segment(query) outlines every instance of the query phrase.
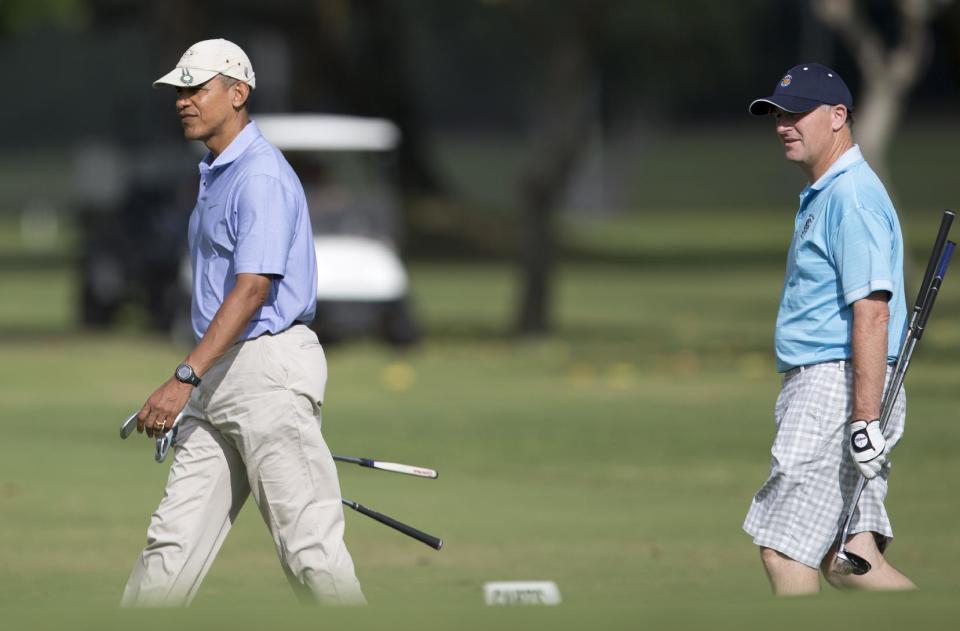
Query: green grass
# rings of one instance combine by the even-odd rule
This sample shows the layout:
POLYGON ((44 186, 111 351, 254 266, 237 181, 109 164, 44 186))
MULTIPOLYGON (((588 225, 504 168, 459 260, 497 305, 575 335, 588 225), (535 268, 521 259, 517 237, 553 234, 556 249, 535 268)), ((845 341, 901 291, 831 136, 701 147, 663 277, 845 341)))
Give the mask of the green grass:
MULTIPOLYGON (((588 250, 607 245, 626 263, 565 263, 555 286, 557 335, 546 341, 517 341, 507 335, 517 286, 511 268, 502 265, 420 264, 412 269, 416 303, 432 335, 420 349, 402 354, 369 343, 330 349, 324 434, 335 452, 421 463, 442 471, 436 482, 341 466, 341 483, 346 496, 445 538, 446 548, 438 553, 355 513, 348 513, 347 539, 371 606, 362 612, 296 608, 256 510, 246 507, 189 611, 125 612, 115 606, 163 487, 167 467, 152 463, 150 442, 137 435, 124 444, 116 437, 119 421, 162 381, 183 354, 162 339, 133 334, 89 335, 70 330, 71 282, 65 273, 0 274, 0 292, 17 297, 0 308, 0 420, 0 608, 13 628, 265 628, 269 627, 532 628, 827 628, 866 623, 873 628, 937 628, 960 611, 956 573, 960 561, 954 481, 959 479, 957 404, 960 294, 949 279, 909 378, 910 430, 897 455, 890 505, 898 537, 890 558, 924 588, 914 595, 827 594, 783 603, 770 598, 755 548, 739 527, 752 494, 765 477, 777 384, 769 349, 783 266, 771 253, 785 245, 778 217, 758 214, 748 230, 732 230, 749 218, 741 214, 683 213, 630 219, 621 225, 574 226, 567 242, 588 250), (560 608, 493 610, 480 604, 484 580, 544 579, 557 581, 565 603, 560 608), (689 260, 697 252, 708 252, 714 263, 689 260)), ((936 223, 909 224, 925 252, 936 223)))

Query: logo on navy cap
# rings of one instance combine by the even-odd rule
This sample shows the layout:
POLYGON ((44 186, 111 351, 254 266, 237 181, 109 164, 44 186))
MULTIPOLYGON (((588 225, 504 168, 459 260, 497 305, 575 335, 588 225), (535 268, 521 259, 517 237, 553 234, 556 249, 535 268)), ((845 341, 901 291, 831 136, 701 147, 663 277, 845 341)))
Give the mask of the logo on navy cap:
POLYGON ((807 112, 821 104, 834 105, 842 104, 853 111, 853 100, 849 90, 839 75, 822 64, 808 63, 789 68, 776 85, 773 95, 756 99, 750 104, 749 109, 751 113, 758 116, 768 114, 775 108, 794 113, 807 112))

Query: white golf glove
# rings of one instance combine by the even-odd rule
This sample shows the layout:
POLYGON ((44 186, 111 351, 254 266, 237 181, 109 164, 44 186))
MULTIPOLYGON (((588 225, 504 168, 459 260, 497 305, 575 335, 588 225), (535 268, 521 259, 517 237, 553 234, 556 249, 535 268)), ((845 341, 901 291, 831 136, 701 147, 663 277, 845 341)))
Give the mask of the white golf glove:
POLYGON ((886 448, 886 441, 880 429, 879 420, 866 421, 862 420, 857 420, 850 423, 850 438, 849 449, 855 463, 864 477, 868 479, 874 478, 880 471, 886 460, 885 452, 886 448))

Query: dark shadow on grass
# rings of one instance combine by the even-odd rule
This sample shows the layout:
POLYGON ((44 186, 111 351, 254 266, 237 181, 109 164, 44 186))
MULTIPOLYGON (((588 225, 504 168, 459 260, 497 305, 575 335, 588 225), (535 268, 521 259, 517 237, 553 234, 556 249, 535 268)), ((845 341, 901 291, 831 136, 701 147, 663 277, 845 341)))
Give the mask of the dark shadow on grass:
POLYGON ((5 272, 63 271, 71 269, 76 263, 75 257, 58 254, 43 254, 19 253, 0 253, 0 268, 5 272))
MULTIPOLYGON (((616 251, 603 251, 565 246, 560 249, 559 260, 561 264, 568 263, 622 266, 634 266, 645 269, 715 269, 719 268, 736 269, 773 266, 779 269, 784 265, 786 254, 782 248, 754 249, 737 252, 722 249, 672 250, 668 252, 616 251)), ((406 257, 409 262, 426 263, 451 262, 462 263, 494 263, 511 264, 515 262, 515 255, 503 253, 483 252, 467 247, 461 249, 448 245, 447 249, 413 250, 406 257)))
POLYGON ((32 326, 28 325, 24 326, 17 325, 11 326, 0 326, 0 344, 13 342, 18 343, 41 342, 59 341, 77 337, 78 331, 60 328, 32 326))
POLYGON ((506 344, 519 340, 509 327, 483 323, 451 323, 435 324, 431 325, 426 329, 424 339, 429 343, 468 343, 472 342, 506 344))
POLYGON ((87 329, 80 327, 48 327, 24 325, 7 325, 0 327, 0 345, 14 343, 19 345, 85 341, 109 341, 124 340, 168 344, 173 348, 177 348, 166 334, 147 331, 138 331, 117 328, 87 329))
POLYGON ((644 252, 640 251, 622 252, 607 252, 580 248, 566 247, 561 250, 561 258, 563 262, 638 266, 647 269, 655 269, 664 268, 689 270, 699 268, 707 269, 776 266, 781 268, 786 259, 786 253, 780 248, 752 249, 739 252, 717 249, 683 250, 672 250, 668 252, 644 252))

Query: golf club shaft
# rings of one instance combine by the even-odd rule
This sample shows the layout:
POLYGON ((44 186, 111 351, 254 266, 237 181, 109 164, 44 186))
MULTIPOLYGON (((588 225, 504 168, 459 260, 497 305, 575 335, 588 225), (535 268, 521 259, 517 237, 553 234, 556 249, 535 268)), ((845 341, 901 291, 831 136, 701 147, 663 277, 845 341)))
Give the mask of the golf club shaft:
POLYGON ((439 476, 437 471, 429 468, 390 462, 379 461, 367 458, 338 455, 334 454, 333 460, 355 464, 365 467, 386 471, 405 474, 424 478, 435 479, 439 476))
MULTIPOLYGON (((943 214, 939 228, 917 296, 908 324, 907 331, 898 354, 898 365, 900 358, 906 355, 906 350, 916 335, 916 325, 926 303, 933 279, 943 258, 943 253, 947 243, 947 238, 955 216, 954 211, 945 210, 943 214)), ((894 393, 899 393, 899 389, 888 388, 882 399, 881 409, 886 408, 887 398, 894 393)))
POLYGON ((940 289, 948 265, 956 245, 953 241, 948 241, 945 246, 936 272, 928 290, 925 302, 917 318, 916 326, 915 339, 918 340, 922 337, 926 327, 926 323, 940 289))
POLYGON ((443 545, 443 541, 439 538, 428 534, 413 527, 398 521, 351 500, 342 497, 342 503, 347 506, 369 517, 422 542, 423 543, 437 550, 441 549, 443 545))
POLYGON ((893 404, 900 391, 914 351, 925 330, 927 320, 931 312, 956 245, 953 241, 947 241, 943 249, 934 275, 922 301, 915 308, 915 317, 911 327, 905 337, 904 345, 898 358, 891 383, 884 395, 880 418, 881 432, 885 429, 893 408, 893 404))

